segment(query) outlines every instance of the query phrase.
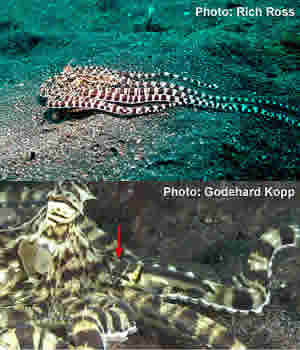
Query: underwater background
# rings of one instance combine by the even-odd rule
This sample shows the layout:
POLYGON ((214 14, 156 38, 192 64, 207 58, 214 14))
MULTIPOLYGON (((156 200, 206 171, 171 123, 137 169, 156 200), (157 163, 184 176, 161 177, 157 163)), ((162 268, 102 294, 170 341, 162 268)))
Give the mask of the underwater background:
MULTIPOLYGON (((121 118, 97 112, 91 116, 79 118, 73 117, 58 123, 51 122, 47 117, 47 109, 38 103, 37 99, 40 83, 61 71, 65 65, 103 65, 114 69, 147 72, 172 72, 220 86, 216 94, 228 96, 265 96, 299 107, 300 2, 289 0, 257 1, 243 0, 186 1, 182 0, 162 1, 75 0, 45 1, 31 0, 23 1, 11 0, 0 5, 0 178, 11 180, 56 180, 60 178, 96 180, 211 180, 297 179, 300 172, 299 128, 283 121, 266 119, 262 116, 244 113, 203 110, 182 107, 173 109, 165 113, 127 118, 121 118), (258 15, 230 16, 222 15, 196 16, 196 7, 231 10, 235 14, 238 7, 262 10, 258 15), (266 13, 267 6, 279 10, 272 16, 266 13)), ((300 117, 296 114, 290 116, 296 120, 300 117)))
MULTIPOLYGON (((85 203, 84 213, 91 219, 113 239, 117 239, 117 227, 121 225, 123 247, 128 247, 141 259, 147 262, 159 262, 163 265, 174 265, 183 270, 193 272, 199 277, 232 285, 232 275, 237 274, 261 235, 271 229, 288 230, 291 224, 299 226, 300 201, 299 194, 299 184, 291 183, 262 182, 248 183, 243 182, 235 183, 226 182, 212 183, 187 182, 183 183, 164 182, 154 183, 123 182, 115 183, 88 183, 89 188, 97 198, 85 203), (295 191, 295 195, 290 201, 286 198, 256 197, 204 197, 205 190, 209 188, 224 190, 227 186, 231 188, 238 187, 242 189, 260 188, 287 189, 295 191), (187 192, 196 190, 202 196, 173 196, 173 191, 183 191, 187 192)), ((250 349, 297 349, 300 340, 299 297, 299 248, 291 247, 278 254, 273 262, 272 297, 270 304, 265 306, 262 314, 251 313, 247 315, 237 313, 233 315, 223 311, 218 311, 199 305, 190 306, 224 325, 250 349)), ((53 189, 54 184, 46 182, 35 183, 23 182, 14 183, 2 181, 0 185, 0 230, 10 228, 12 238, 16 233, 11 228, 29 222, 47 202, 47 193, 53 189), (21 195, 27 187, 27 196, 21 195)), ((138 322, 139 332, 130 336, 127 342, 113 345, 112 349, 192 349, 211 349, 204 345, 190 343, 183 331, 182 336, 172 337, 167 331, 143 322, 142 317, 138 322)), ((17 325, 24 328, 24 319, 17 325)), ((103 240, 101 245, 96 246, 103 249, 103 240)))

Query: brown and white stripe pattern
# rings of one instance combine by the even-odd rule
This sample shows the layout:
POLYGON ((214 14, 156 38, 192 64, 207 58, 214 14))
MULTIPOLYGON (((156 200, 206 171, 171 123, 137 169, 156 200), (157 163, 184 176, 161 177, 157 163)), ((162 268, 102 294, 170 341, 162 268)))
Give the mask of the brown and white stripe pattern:
POLYGON ((63 109, 70 112, 96 110, 120 116, 129 116, 160 113, 176 106, 188 106, 196 109, 204 109, 228 112, 250 113, 268 119, 282 120, 294 126, 300 126, 300 122, 291 116, 299 114, 299 108, 292 105, 281 103, 271 98, 255 96, 247 97, 217 95, 206 92, 202 89, 217 89, 218 85, 203 82, 184 76, 167 72, 153 73, 136 72, 111 70, 101 66, 73 66, 67 65, 62 73, 48 79, 41 85, 39 95, 49 109, 63 109), (197 86, 195 89, 165 81, 153 80, 161 77, 181 81, 197 86))
POLYGON ((272 276, 272 270, 273 262, 278 252, 282 250, 296 245, 296 241, 300 236, 300 227, 297 225, 291 225, 284 229, 272 228, 262 234, 246 261, 240 274, 232 277, 232 285, 230 286, 210 280, 203 279, 192 272, 183 272, 179 270, 174 266, 164 266, 159 264, 149 265, 145 263, 133 264, 126 269, 126 278, 121 282, 124 287, 132 287, 154 293, 163 300, 172 302, 177 301, 186 304, 197 304, 232 313, 242 313, 247 314, 250 312, 259 313, 263 311, 264 306, 269 303, 271 297, 269 287, 269 283, 272 276))
POLYGON ((127 337, 136 332, 140 320, 151 326, 155 326, 173 335, 194 341, 198 345, 206 344, 212 347, 219 347, 237 350, 243 350, 247 347, 233 336, 226 327, 206 315, 202 310, 206 307, 219 311, 246 314, 250 312, 259 313, 269 303, 271 298, 269 284, 272 274, 273 263, 279 251, 294 246, 300 232, 299 226, 293 223, 284 229, 271 228, 262 234, 245 261, 241 273, 232 277, 232 282, 230 286, 206 279, 192 272, 186 272, 179 268, 158 263, 152 264, 142 261, 126 248, 121 261, 114 256, 116 241, 112 236, 103 231, 90 219, 85 215, 85 202, 95 198, 87 185, 73 182, 57 183, 49 193, 47 203, 34 218, 24 224, 17 237, 7 241, 0 251, 0 313, 1 317, 0 330, 0 349, 62 349, 105 349, 111 341, 125 341, 127 337))
POLYGON ((148 324, 153 325, 166 332, 177 337, 183 337, 187 339, 192 340, 197 344, 205 344, 211 347, 216 347, 225 349, 240 350, 245 350, 246 346, 230 333, 227 328, 214 320, 191 308, 192 307, 167 302, 158 296, 151 293, 141 292, 132 288, 125 288, 124 295, 127 301, 131 303, 136 313, 143 316, 143 320, 148 324))
POLYGON ((104 282, 111 283, 108 267, 104 265, 104 252, 113 247, 105 247, 99 251, 91 245, 99 239, 103 240, 106 233, 97 228, 95 224, 84 216, 84 201, 94 198, 86 185, 73 183, 56 184, 54 190, 49 193, 47 206, 41 209, 39 216, 25 224, 27 227, 26 234, 21 235, 16 239, 8 242, 0 252, 0 304, 5 308, 1 312, 1 319, 0 348, 11 349, 25 349, 29 347, 35 350, 46 349, 61 349, 60 344, 65 340, 64 347, 66 349, 105 349, 107 342, 126 340, 128 335, 137 331, 133 315, 128 312, 130 308, 115 296, 113 304, 111 295, 100 295, 94 286, 97 279, 100 286, 104 282), (56 324, 64 329, 66 339, 58 338, 52 330, 56 324), (45 331, 44 327, 52 323, 51 329, 45 331))

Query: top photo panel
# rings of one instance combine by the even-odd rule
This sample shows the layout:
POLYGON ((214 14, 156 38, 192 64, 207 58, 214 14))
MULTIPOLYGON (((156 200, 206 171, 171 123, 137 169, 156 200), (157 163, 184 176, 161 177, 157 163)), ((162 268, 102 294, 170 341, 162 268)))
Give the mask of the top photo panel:
POLYGON ((0 5, 0 180, 21 181, 48 181, 67 180, 94 181, 121 181, 232 180, 236 181, 259 180, 298 180, 300 176, 300 32, 300 2, 289 0, 258 1, 246 0, 212 0, 208 1, 180 0, 123 1, 119 0, 66 0, 42 2, 37 0, 10 0, 0 5))

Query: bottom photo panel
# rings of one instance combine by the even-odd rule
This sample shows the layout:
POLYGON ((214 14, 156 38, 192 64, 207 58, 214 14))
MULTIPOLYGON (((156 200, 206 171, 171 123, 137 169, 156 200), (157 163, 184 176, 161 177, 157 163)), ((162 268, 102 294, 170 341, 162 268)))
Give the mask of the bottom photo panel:
POLYGON ((176 183, 150 182, 84 183, 64 181, 56 183, 0 182, 0 350, 33 350, 160 349, 297 349, 300 343, 300 257, 299 252, 300 222, 299 183, 232 183, 228 182, 210 183, 176 183))

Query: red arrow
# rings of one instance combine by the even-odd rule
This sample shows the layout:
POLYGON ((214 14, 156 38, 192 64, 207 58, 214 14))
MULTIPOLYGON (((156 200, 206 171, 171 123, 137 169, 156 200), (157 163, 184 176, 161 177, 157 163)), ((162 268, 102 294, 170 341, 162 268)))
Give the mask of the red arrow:
POLYGON ((122 252, 123 248, 121 246, 121 228, 119 224, 118 227, 118 245, 116 249, 115 247, 116 253, 117 255, 119 259, 120 259, 122 252))

